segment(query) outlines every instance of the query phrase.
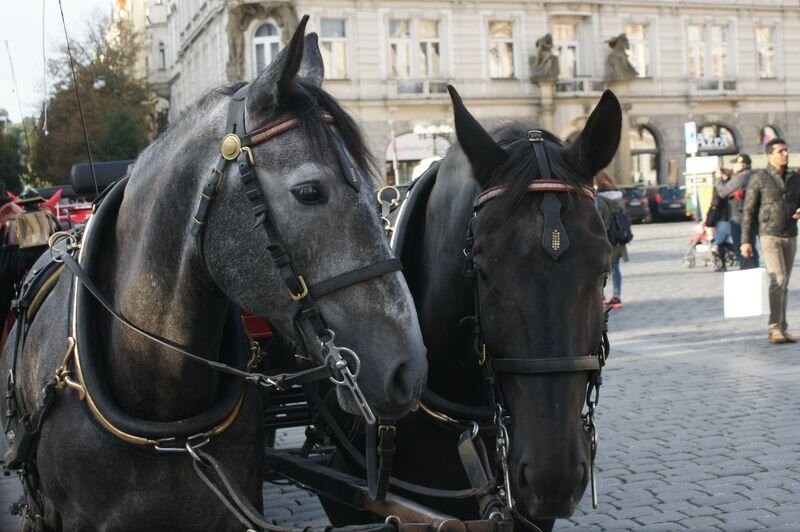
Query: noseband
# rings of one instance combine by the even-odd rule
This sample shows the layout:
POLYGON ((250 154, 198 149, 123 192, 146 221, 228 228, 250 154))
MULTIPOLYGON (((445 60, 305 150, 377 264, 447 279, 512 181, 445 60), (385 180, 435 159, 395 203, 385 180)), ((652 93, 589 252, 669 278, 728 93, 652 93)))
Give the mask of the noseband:
MULTIPOLYGON (((323 360, 317 360, 321 365, 331 365, 340 378, 330 378, 335 384, 347 387, 367 423, 373 425, 377 421, 356 381, 361 364, 355 352, 345 347, 337 347, 333 342, 335 334, 326 324, 315 300, 343 288, 401 270, 399 258, 388 258, 370 265, 337 275, 309 288, 303 276, 298 274, 278 229, 272 218, 270 209, 259 182, 252 147, 277 137, 297 127, 299 123, 297 118, 284 117, 248 134, 245 125, 245 104, 249 85, 245 85, 233 95, 228 112, 226 128, 227 133, 220 144, 220 157, 204 183, 198 207, 193 218, 192 234, 195 238, 199 252, 204 261, 203 230, 207 222, 213 202, 219 190, 228 162, 235 161, 239 170, 239 175, 258 225, 265 230, 269 242, 268 247, 271 257, 298 308, 295 317, 295 325, 303 318, 313 328, 322 351, 323 360)), ((335 131, 330 130, 330 138, 348 185, 359 192, 362 179, 358 168, 351 160, 341 140, 335 131)), ((331 125, 335 119, 324 111, 321 118, 331 125)))

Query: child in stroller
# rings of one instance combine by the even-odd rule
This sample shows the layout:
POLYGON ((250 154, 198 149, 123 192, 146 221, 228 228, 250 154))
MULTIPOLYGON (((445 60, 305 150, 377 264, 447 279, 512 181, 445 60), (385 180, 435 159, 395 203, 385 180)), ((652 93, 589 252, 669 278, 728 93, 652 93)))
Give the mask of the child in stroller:
POLYGON ((683 265, 689 268, 694 268, 698 261, 703 261, 703 266, 713 265, 715 270, 725 270, 724 266, 734 266, 737 262, 736 257, 730 245, 720 245, 714 240, 715 234, 714 228, 706 227, 704 220, 693 227, 693 234, 690 240, 690 244, 683 258, 683 265), (722 253, 724 253, 725 263, 722 262, 722 253))

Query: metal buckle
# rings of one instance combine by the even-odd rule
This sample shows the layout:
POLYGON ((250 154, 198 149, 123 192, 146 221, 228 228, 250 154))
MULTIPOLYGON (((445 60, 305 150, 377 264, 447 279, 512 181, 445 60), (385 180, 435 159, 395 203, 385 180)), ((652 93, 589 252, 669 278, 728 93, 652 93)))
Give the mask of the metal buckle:
POLYGON ((301 291, 298 295, 289 290, 290 295, 293 301, 299 301, 306 297, 309 291, 305 281, 302 275, 298 275, 297 280, 301 287, 301 291))
POLYGON ((531 142, 544 142, 544 141, 541 130, 534 129, 528 131, 528 141, 531 142))

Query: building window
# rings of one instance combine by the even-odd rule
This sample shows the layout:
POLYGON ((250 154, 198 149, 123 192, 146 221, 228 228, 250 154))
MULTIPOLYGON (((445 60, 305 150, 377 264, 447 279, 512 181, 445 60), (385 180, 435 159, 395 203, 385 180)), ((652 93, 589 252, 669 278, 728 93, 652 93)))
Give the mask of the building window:
POLYGON ((280 36, 277 27, 271 23, 265 23, 257 27, 253 41, 254 45, 254 55, 255 71, 256 75, 260 74, 277 56, 281 48, 280 36))
POLYGON ((649 63, 650 55, 648 39, 648 26, 645 24, 635 23, 625 24, 625 33, 631 46, 627 52, 631 63, 635 68, 638 73, 638 77, 651 77, 651 72, 649 63))
POLYGON ((159 68, 161 70, 166 70, 166 60, 165 45, 163 42, 159 42, 158 46, 159 68))
POLYGON ((491 78, 513 78, 515 74, 514 67, 514 56, 513 25, 513 21, 489 21, 488 32, 489 30, 489 46, 488 53, 489 73, 491 78))
POLYGON ((325 67, 325 77, 331 79, 346 79, 348 76, 347 44, 346 21, 343 19, 322 19, 320 33, 320 47, 325 67))
POLYGON ((442 79, 441 56, 440 25, 438 20, 418 19, 389 19, 389 37, 391 77, 395 79, 442 79))
POLYGON ((725 79, 728 75, 728 57, 727 53, 728 47, 728 27, 714 25, 709 27, 710 41, 711 76, 720 79, 725 79))
POLYGON ((418 24, 419 42, 419 69, 423 78, 432 79, 436 79, 441 77, 441 57, 439 27, 439 21, 433 20, 420 20, 418 24))
POLYGON ((765 79, 776 78, 775 59, 775 45, 774 40, 775 32, 773 27, 760 26, 756 28, 756 38, 758 58, 758 72, 759 78, 765 79))
POLYGON ((391 77, 397 79, 408 79, 411 74, 411 70, 410 53, 411 49, 410 20, 391 19, 389 24, 391 77))
POLYGON ((728 27, 719 25, 689 25, 687 30, 688 52, 688 75, 692 78, 726 79, 729 75, 728 50, 729 42, 728 27))
POLYGON ((573 23, 557 23, 553 25, 553 36, 555 52, 559 59, 560 77, 567 78, 574 78, 578 76, 578 56, 579 48, 577 36, 577 25, 573 23))
POLYGON ((646 126, 639 126, 636 128, 631 128, 630 135, 630 143, 632 162, 633 181, 640 184, 653 185, 660 183, 658 177, 660 162, 660 152, 656 137, 652 130, 646 126))

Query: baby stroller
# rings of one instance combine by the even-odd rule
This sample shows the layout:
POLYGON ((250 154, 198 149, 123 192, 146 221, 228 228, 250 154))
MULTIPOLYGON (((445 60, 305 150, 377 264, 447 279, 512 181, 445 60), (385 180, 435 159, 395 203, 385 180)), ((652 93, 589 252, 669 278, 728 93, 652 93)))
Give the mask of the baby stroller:
MULTIPOLYGON (((690 244, 683 258, 683 265, 689 268, 694 268, 698 261, 702 261, 704 267, 711 265, 717 270, 723 270, 723 259, 720 253, 720 248, 714 240, 714 229, 706 227, 705 222, 700 222, 694 226, 690 244)), ((723 246, 725 263, 724 266, 731 267, 737 265, 737 259, 732 249, 728 246, 723 246)))

